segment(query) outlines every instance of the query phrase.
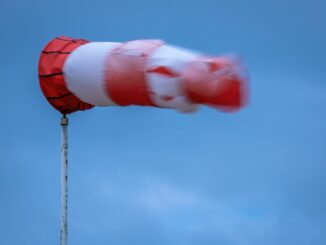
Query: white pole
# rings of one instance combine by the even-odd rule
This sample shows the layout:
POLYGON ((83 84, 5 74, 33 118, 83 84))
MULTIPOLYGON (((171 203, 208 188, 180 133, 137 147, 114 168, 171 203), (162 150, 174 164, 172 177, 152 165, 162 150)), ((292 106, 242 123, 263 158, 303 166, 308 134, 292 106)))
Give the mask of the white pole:
POLYGON ((61 119, 61 226, 60 241, 60 245, 67 245, 67 235, 68 231, 67 222, 67 214, 68 184, 68 157, 67 159, 68 151, 68 118, 64 114, 61 119))

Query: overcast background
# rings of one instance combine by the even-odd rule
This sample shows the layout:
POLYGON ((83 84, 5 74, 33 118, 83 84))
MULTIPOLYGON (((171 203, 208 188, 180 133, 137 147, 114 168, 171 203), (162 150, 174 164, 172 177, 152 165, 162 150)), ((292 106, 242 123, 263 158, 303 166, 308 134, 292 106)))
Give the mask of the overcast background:
POLYGON ((237 114, 226 114, 204 107, 196 114, 186 115, 170 110, 137 107, 117 108, 98 108, 70 115, 69 140, 69 245, 125 245, 129 244, 150 245, 281 245, 326 244, 326 29, 326 2, 321 0, 251 0, 243 1, 175 0, 101 1, 93 0, 19 1, 1 0, 0 5, 0 73, 1 77, 0 164, 0 243, 4 245, 59 245, 60 207, 60 140, 59 113, 51 107, 40 92, 37 75, 37 64, 40 51, 49 40, 59 35, 85 38, 95 41, 124 41, 143 38, 159 38, 171 43, 211 54, 238 53, 244 58, 250 70, 251 82, 251 97, 249 106, 237 114))

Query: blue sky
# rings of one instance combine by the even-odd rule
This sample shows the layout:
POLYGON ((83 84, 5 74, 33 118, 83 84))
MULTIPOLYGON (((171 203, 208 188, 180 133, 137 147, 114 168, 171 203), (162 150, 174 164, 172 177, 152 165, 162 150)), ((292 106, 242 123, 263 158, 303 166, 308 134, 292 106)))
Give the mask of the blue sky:
POLYGON ((119 108, 99 108, 71 115, 69 133, 70 161, 69 244, 116 245, 134 244, 185 245, 326 244, 326 79, 326 29, 326 3, 320 0, 230 1, 194 0, 136 1, 62 1, 17 1, 1 0, 0 28, 2 105, 0 148, 0 229, 1 245, 34 244, 59 245, 60 185, 60 140, 59 115, 46 101, 40 91, 37 76, 37 65, 39 53, 44 45, 53 37, 60 35, 85 38, 95 41, 124 41, 143 38, 159 38, 171 43, 210 54, 237 53, 243 57, 249 67, 251 79, 251 98, 249 107, 236 114, 225 114, 205 107, 193 115, 184 115, 168 110, 135 107, 119 108))

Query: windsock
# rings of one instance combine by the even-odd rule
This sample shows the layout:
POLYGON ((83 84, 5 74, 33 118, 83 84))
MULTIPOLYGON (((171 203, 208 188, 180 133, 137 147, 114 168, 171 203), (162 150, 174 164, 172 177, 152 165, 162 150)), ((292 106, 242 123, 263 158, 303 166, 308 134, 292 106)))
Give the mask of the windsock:
POLYGON ((236 60, 226 56, 210 57, 203 54, 167 44, 160 40, 136 40, 122 43, 118 42, 91 42, 84 39, 74 39, 69 37, 61 36, 50 41, 41 52, 38 69, 41 89, 49 103, 56 109, 65 115, 76 111, 90 109, 96 106, 126 106, 130 105, 149 106, 174 109, 181 112, 195 112, 200 105, 206 105, 224 111, 231 111, 238 110, 246 104, 247 94, 246 79, 242 73, 242 67, 236 60))

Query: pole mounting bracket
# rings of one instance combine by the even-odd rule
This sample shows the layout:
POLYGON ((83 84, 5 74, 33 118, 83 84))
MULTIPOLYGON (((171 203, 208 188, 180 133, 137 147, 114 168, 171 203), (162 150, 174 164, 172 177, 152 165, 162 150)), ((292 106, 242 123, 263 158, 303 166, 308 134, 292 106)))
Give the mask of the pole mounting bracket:
POLYGON ((65 126, 69 124, 69 121, 65 114, 64 114, 61 119, 61 125, 64 126, 65 126))

